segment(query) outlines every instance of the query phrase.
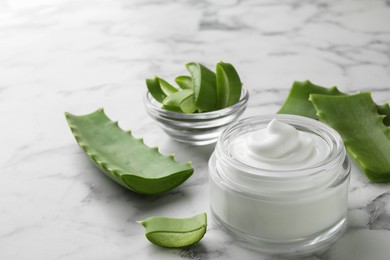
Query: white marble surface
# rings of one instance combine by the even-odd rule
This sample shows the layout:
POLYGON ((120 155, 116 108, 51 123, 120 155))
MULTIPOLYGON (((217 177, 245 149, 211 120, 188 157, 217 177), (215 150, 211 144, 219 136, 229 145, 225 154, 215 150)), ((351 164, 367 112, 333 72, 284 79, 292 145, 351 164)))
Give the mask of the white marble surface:
MULTIPOLYGON (((143 229, 134 222, 153 215, 186 217, 201 211, 209 211, 208 200, 207 160, 214 146, 193 147, 170 140, 146 114, 142 100, 145 90, 144 79, 156 74, 171 80, 174 76, 184 72, 184 64, 189 61, 199 61, 210 66, 221 60, 234 63, 246 86, 250 89, 251 97, 245 116, 276 112, 284 100, 293 81, 309 79, 324 86, 337 85, 344 91, 371 90, 376 101, 383 102, 390 98, 390 0, 352 0, 328 1, 290 0, 280 1, 200 0, 172 1, 154 0, 112 1, 94 0, 0 0, 0 114, 1 118, 0 145, 0 259, 272 259, 279 259, 243 249, 221 231, 210 225, 207 234, 199 244, 187 249, 162 249, 151 244, 144 238, 143 229), (196 170, 193 176, 178 189, 157 197, 144 197, 125 190, 102 175, 90 162, 77 145, 66 124, 64 111, 80 114, 91 112, 102 106, 110 117, 119 121, 124 129, 132 128, 136 136, 144 136, 147 144, 158 145, 164 153, 176 153, 179 161, 192 160, 196 170)), ((346 235, 327 251, 309 256, 305 259, 390 259, 390 184, 371 184, 359 169, 354 168, 349 195, 349 223, 346 235)))

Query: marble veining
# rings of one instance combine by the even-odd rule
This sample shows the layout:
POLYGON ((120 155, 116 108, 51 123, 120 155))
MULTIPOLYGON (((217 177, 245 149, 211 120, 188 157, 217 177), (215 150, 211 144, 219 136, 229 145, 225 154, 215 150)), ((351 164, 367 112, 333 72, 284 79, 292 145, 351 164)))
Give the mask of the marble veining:
MULTIPOLYGON (((211 222, 206 235, 200 243, 185 249, 163 249, 150 244, 144 237, 143 230, 135 221, 154 215, 184 217, 208 210, 208 176, 207 163, 214 146, 194 147, 176 142, 167 137, 154 121, 147 116, 142 102, 145 91, 145 78, 157 75, 172 81, 175 76, 185 72, 184 64, 189 61, 199 61, 210 66, 221 60, 233 63, 239 71, 245 85, 250 91, 250 101, 243 117, 276 112, 286 97, 293 80, 308 80, 326 86, 336 85, 344 92, 371 91, 375 102, 388 102, 390 94, 390 0, 314 0, 198 0, 170 1, 157 0, 111 1, 93 0, 0 0, 0 113, 2 121, 0 133, 0 259, 253 259, 276 260, 284 257, 265 255, 243 248, 211 222), (163 154, 175 153, 178 161, 192 160, 195 170, 194 175, 180 187, 162 196, 146 197, 128 191, 108 179, 91 164, 73 139, 65 120, 64 111, 79 114, 91 112, 103 106, 107 114, 125 129, 132 129, 135 136, 143 136, 147 145, 158 145, 163 154)), ((299 258, 312 260, 389 259, 390 219, 390 185, 370 183, 363 173, 353 164, 349 195, 348 228, 346 234, 327 250, 299 258)))

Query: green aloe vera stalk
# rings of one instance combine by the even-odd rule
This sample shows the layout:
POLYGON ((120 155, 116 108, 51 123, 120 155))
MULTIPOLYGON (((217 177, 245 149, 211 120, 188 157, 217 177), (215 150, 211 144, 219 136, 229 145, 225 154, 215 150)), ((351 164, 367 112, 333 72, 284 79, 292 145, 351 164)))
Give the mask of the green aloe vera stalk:
POLYGON ((168 96, 178 91, 178 89, 177 89, 166 81, 164 79, 158 78, 161 89, 166 96, 168 96))
POLYGON ((369 179, 375 182, 390 182, 390 128, 384 125, 383 120, 385 116, 378 114, 377 106, 372 99, 370 93, 358 93, 360 94, 337 96, 310 94, 310 100, 316 109, 318 118, 338 131, 342 137, 345 145, 349 153, 365 173, 369 179))
MULTIPOLYGON (((336 96, 347 95, 347 94, 341 92, 335 87, 326 88, 313 84, 309 81, 299 82, 294 82, 289 94, 285 102, 282 107, 277 113, 282 114, 294 114, 312 118, 317 120, 316 111, 313 105, 309 100, 310 94, 319 94, 336 96)), ((384 122, 385 125, 390 126, 390 108, 388 103, 381 105, 377 105, 377 110, 380 115, 385 115, 384 122)))
POLYGON ((327 88, 323 87, 313 84, 309 81, 299 82, 295 81, 285 102, 281 108, 277 113, 280 114, 292 114, 299 115, 312 118, 317 120, 316 111, 309 99, 310 94, 338 95, 345 95, 341 92, 335 87, 327 88))
POLYGON ((181 184, 192 175, 193 169, 189 163, 181 164, 175 161, 173 156, 165 156, 159 153, 157 147, 153 148, 149 148, 143 143, 143 139, 137 139, 132 136, 130 131, 126 132, 119 128, 117 123, 110 120, 101 108, 95 112, 87 115, 77 116, 67 113, 66 116, 69 126, 75 138, 81 147, 96 166, 104 172, 109 177, 121 185, 137 193, 153 195, 162 193, 171 190, 181 184))
POLYGON ((193 87, 192 78, 188 76, 179 76, 175 78, 175 82, 183 89, 193 89, 193 87))
POLYGON ((154 99, 161 103, 165 99, 167 95, 163 92, 160 86, 159 80, 156 76, 154 79, 146 79, 146 83, 148 90, 154 99))
POLYGON ((194 105, 193 98, 193 91, 190 89, 185 89, 180 91, 179 91, 170 95, 166 98, 164 99, 163 103, 163 107, 164 109, 176 112, 192 113, 197 109, 194 105), (190 105, 193 104, 192 106, 190 105))
POLYGON ((193 84, 194 92, 194 99, 196 107, 201 111, 207 112, 208 111, 212 111, 216 109, 217 102, 216 83, 216 74, 201 64, 193 62, 186 65, 186 66, 191 75, 193 84))
POLYGON ((217 96, 217 109, 221 109, 232 105, 238 102, 239 98, 240 100, 242 84, 239 76, 232 64, 226 63, 221 62, 216 65, 216 74, 217 96))
POLYGON ((145 234, 148 240, 152 243, 161 246, 166 247, 177 248, 189 246, 194 244, 201 240, 205 234, 207 229, 207 217, 206 213, 201 213, 190 218, 177 218, 155 217, 151 217, 139 222, 145 229, 145 234))

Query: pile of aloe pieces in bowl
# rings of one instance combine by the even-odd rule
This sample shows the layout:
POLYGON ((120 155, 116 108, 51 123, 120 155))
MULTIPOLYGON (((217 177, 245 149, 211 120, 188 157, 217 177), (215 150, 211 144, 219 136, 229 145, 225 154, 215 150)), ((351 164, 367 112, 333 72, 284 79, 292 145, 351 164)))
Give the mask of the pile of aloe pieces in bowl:
POLYGON ((235 104, 240 100, 242 84, 238 74, 232 64, 221 62, 217 63, 215 73, 202 64, 194 62, 189 62, 186 67, 191 76, 182 75, 175 78, 175 81, 179 87, 178 89, 163 79, 156 77, 153 79, 146 79, 146 84, 149 91, 153 98, 162 104, 162 108, 170 111, 189 114, 193 113, 208 112, 225 108, 235 104))
POLYGON ((375 104, 369 92, 363 92, 351 95, 341 92, 335 87, 327 88, 315 85, 308 81, 303 82, 294 82, 287 99, 278 113, 283 114, 294 114, 308 117, 322 121, 337 130, 343 139, 344 143, 349 154, 372 182, 390 182, 390 109, 388 103, 381 105, 375 104))

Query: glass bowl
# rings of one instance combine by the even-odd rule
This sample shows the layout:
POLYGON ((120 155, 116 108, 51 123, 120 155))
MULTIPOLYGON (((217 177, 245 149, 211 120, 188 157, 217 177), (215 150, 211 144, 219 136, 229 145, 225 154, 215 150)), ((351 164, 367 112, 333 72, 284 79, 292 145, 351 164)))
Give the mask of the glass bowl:
POLYGON ((162 108, 160 103, 154 99, 148 91, 144 98, 145 107, 149 115, 156 120, 165 132, 172 138, 178 141, 195 145, 204 145, 216 142, 222 132, 230 123, 234 121, 245 111, 249 95, 248 91, 243 87, 240 100, 235 104, 226 108, 214 111, 201 113, 187 114, 169 111, 162 108))

